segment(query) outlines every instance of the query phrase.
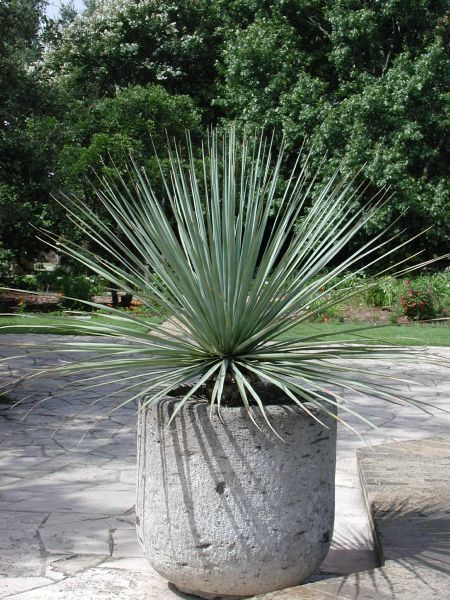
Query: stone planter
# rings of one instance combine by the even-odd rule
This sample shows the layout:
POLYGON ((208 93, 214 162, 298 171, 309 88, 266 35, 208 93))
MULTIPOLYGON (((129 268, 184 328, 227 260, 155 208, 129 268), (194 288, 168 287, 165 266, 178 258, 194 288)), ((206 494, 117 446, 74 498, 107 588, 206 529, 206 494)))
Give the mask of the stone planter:
POLYGON ((252 424, 243 407, 222 407, 223 423, 214 413, 210 419, 208 403, 198 401, 189 401, 168 427, 168 421, 178 400, 166 397, 158 405, 141 411, 138 426, 138 462, 137 525, 138 537, 153 568, 182 591, 206 598, 246 596, 281 589, 301 583, 316 570, 327 553, 333 532, 336 423, 333 418, 320 417, 331 429, 325 429, 312 418, 291 404, 266 406, 273 426, 284 439, 284 443, 274 436, 260 418, 261 432, 252 424))

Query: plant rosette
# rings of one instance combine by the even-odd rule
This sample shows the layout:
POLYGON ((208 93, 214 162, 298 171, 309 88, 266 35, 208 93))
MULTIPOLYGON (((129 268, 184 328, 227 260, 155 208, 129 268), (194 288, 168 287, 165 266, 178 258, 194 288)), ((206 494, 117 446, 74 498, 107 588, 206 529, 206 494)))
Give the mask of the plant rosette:
MULTIPOLYGON (((315 571, 328 550, 333 526, 335 439, 337 422, 357 433, 350 419, 375 427, 366 416, 344 400, 342 391, 430 410, 429 403, 399 391, 399 385, 416 381, 367 368, 366 360, 412 363, 440 362, 418 348, 375 342, 370 335, 373 326, 350 327, 348 340, 322 330, 306 335, 291 333, 295 325, 330 313, 347 300, 370 290, 377 283, 361 275, 377 264, 383 265, 381 275, 405 276, 416 267, 385 267, 400 244, 382 232, 349 254, 341 252, 390 199, 388 192, 380 191, 369 204, 363 200, 368 187, 338 170, 319 186, 320 172, 313 172, 308 152, 299 154, 288 177, 282 177, 285 161, 283 143, 278 154, 264 135, 237 136, 234 127, 225 132, 211 131, 198 155, 187 137, 186 152, 177 146, 169 149, 168 163, 160 166, 165 198, 157 196, 140 166, 130 164, 131 187, 118 172, 98 181, 97 201, 109 215, 109 224, 80 198, 64 197, 61 201, 70 220, 92 243, 83 245, 43 230, 40 238, 116 288, 132 295, 143 308, 170 318, 163 324, 88 300, 80 300, 85 306, 102 310, 102 318, 74 319, 59 315, 41 330, 59 328, 92 337, 34 341, 28 355, 69 350, 74 360, 39 369, 27 377, 77 375, 77 389, 105 386, 120 379, 127 402, 139 401, 137 523, 138 536, 152 565, 179 588, 207 598, 245 596, 299 584, 315 571)), ((24 332, 34 324, 29 314, 21 327, 24 332)))

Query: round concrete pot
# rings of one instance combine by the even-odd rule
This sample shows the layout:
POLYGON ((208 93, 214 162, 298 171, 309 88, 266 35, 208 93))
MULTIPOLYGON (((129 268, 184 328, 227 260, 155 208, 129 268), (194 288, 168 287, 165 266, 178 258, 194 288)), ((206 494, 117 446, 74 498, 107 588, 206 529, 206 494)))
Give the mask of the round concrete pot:
POLYGON ((214 414, 210 417, 208 403, 199 401, 189 401, 168 427, 168 421, 178 400, 167 397, 157 405, 140 411, 138 430, 137 532, 139 540, 153 568, 182 591, 206 598, 236 598, 285 588, 301 583, 316 570, 328 551, 333 531, 336 424, 334 418, 320 417, 330 427, 326 430, 312 418, 291 404, 266 406, 272 425, 284 440, 280 441, 259 418, 262 432, 252 424, 243 407, 221 407, 223 422, 214 414))

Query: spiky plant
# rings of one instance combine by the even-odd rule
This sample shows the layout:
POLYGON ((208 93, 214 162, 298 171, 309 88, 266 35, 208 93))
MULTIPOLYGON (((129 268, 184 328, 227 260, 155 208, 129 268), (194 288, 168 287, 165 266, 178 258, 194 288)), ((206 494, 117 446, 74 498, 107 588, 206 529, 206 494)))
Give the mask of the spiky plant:
MULTIPOLYGON (((187 382, 195 382, 179 398, 178 410, 191 396, 202 391, 220 412, 220 403, 241 400, 251 419, 254 408, 267 416, 258 382, 271 384, 307 413, 311 414, 306 401, 327 415, 335 416, 335 405, 341 404, 337 419, 345 421, 345 414, 355 414, 363 421, 369 421, 341 401, 338 388, 426 408, 419 400, 399 395, 392 386, 394 377, 352 366, 347 359, 421 360, 424 354, 418 349, 373 343, 365 327, 360 327, 356 343, 354 327, 347 342, 333 341, 333 333, 320 332, 304 337, 288 333, 294 325, 371 285, 370 280, 357 288, 344 286, 353 274, 379 263, 385 265, 387 257, 399 247, 394 238, 379 234, 338 262, 342 250, 389 199, 387 192, 380 192, 369 205, 358 205, 367 187, 356 184, 356 178, 336 171, 325 184, 316 185, 321 169, 312 174, 308 154, 299 154, 288 180, 281 180, 284 151, 273 157, 272 142, 262 136, 237 136, 233 127, 224 134, 210 132, 198 161, 188 138, 186 160, 176 146, 169 150, 170 174, 163 178, 168 209, 164 209, 142 169, 130 164, 131 187, 121 176, 101 180, 96 189, 97 200, 109 216, 110 226, 82 200, 68 196, 61 200, 69 218, 99 249, 98 253, 44 231, 43 240, 116 286, 136 295, 144 305, 155 307, 155 303, 172 318, 174 327, 160 326, 110 307, 101 320, 94 316, 85 321, 55 317, 54 326, 96 336, 89 341, 70 340, 52 348, 94 354, 47 371, 67 374, 101 370, 101 374, 86 375, 86 385, 100 387, 118 379, 126 384, 128 402, 144 396, 144 405, 155 402, 187 382)), ((380 271, 404 274, 412 269, 397 267, 380 271)), ((90 307, 105 308, 90 301, 90 307)))

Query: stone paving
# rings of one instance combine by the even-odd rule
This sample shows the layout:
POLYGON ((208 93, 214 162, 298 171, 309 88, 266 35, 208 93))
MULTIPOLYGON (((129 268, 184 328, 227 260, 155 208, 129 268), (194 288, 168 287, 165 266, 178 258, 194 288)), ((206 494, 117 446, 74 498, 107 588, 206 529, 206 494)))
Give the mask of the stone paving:
MULTIPOLYGON (((112 398, 101 400, 94 387, 82 393, 75 377, 69 392, 61 387, 68 379, 37 380, 18 386, 10 396, 24 401, 13 409, 4 404, 0 410, 0 598, 19 600, 104 600, 112 599, 143 600, 173 600, 184 596, 174 590, 148 566, 137 543, 134 525, 135 458, 135 405, 127 405, 108 415, 112 398)), ((331 549, 316 579, 366 570, 376 566, 370 527, 358 480, 356 451, 363 443, 349 431, 339 427, 336 490, 336 525, 331 549)), ((450 431, 450 415, 443 413, 428 415, 415 409, 364 399, 358 399, 362 412, 385 430, 382 434, 365 427, 359 428, 368 443, 377 444, 388 441, 385 434, 399 440, 423 437, 437 432, 450 431)), ((411 393, 438 406, 450 408, 449 371, 440 367, 423 367, 419 373, 422 384, 411 389, 411 393)), ((14 361, 14 372, 4 363, 0 363, 0 379, 13 378, 34 364, 34 359, 27 358, 14 361)), ((10 344, 20 336, 2 335, 0 357, 15 356, 18 352, 10 344)), ((390 367, 391 372, 418 376, 417 367, 403 365, 402 369, 390 367)), ((118 382, 109 388, 108 393, 114 392, 114 400, 125 397, 118 382)), ((450 358, 450 349, 434 349, 446 358, 450 358)), ((64 360, 64 353, 50 360, 64 360)), ((26 341, 32 343, 35 336, 26 336, 26 341)), ((48 358, 39 361, 39 366, 49 362, 48 358)), ((348 393, 346 401, 356 400, 348 393)))
POLYGON ((371 518, 377 544, 377 551, 384 565, 396 564, 414 570, 418 565, 423 569, 429 568, 447 575, 447 588, 450 592, 450 433, 425 438, 378 446, 371 453, 366 449, 358 449, 357 456, 362 488, 371 518))

